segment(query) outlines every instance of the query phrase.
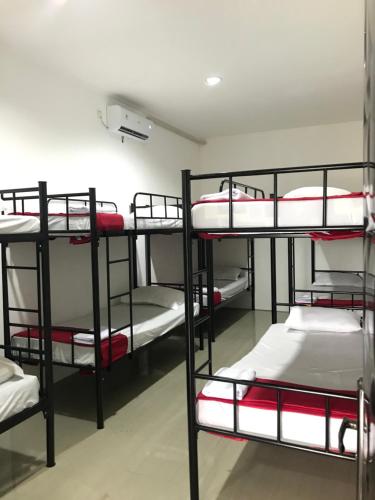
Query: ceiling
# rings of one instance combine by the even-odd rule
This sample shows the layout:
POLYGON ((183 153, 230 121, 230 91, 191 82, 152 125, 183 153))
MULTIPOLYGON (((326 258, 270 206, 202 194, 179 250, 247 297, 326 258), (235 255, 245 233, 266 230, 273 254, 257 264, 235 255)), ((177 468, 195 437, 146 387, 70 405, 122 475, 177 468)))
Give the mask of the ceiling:
POLYGON ((30 59, 76 78, 110 96, 120 96, 145 110, 149 114, 198 138, 354 120, 362 118, 363 54, 363 6, 360 0, 0 0, 0 42, 25 53, 30 59), (205 76, 218 74, 224 78, 219 87, 209 88, 204 85, 205 76))

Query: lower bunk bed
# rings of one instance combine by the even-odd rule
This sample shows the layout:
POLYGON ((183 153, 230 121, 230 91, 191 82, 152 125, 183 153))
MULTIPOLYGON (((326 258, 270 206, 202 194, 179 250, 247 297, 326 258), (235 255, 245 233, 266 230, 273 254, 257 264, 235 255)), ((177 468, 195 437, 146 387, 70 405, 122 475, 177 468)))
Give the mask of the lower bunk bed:
POLYGON ((293 289, 294 301, 297 304, 305 305, 309 304, 318 306, 327 307, 358 309, 363 309, 364 305, 363 295, 364 293, 364 284, 361 272, 331 271, 318 271, 315 275, 315 279, 309 287, 302 289, 293 289))
MULTIPOLYGON (((251 286, 251 282, 248 271, 246 269, 234 268, 219 268, 214 271, 214 285, 213 302, 215 306, 223 305, 236 298, 246 290, 249 290, 251 286)), ((207 307, 207 287, 203 287, 202 292, 203 297, 202 298, 203 307, 207 307)), ((196 291, 196 299, 198 302, 200 292, 196 291)))
POLYGON ((24 413, 35 412, 39 411, 41 407, 39 394, 40 388, 38 377, 25 374, 21 367, 16 363, 6 358, 0 358, 0 431, 6 430, 7 424, 12 419, 19 418, 24 413))
MULTIPOLYGON (((175 328, 185 322, 185 309, 183 303, 174 309, 154 304, 142 304, 136 303, 132 305, 132 313, 128 303, 119 303, 111 308, 111 331, 116 333, 110 334, 108 327, 108 308, 101 308, 100 312, 101 322, 100 339, 102 368, 108 368, 112 363, 129 354, 148 345, 155 340, 163 338, 175 328)), ((90 330, 92 323, 92 314, 88 314, 66 321, 63 327, 54 327, 52 331, 52 350, 53 362, 78 367, 95 367, 95 334, 90 330)), ((38 329, 18 332, 12 336, 12 345, 19 347, 24 347, 28 345, 37 346, 39 342, 38 329)), ((195 304, 195 315, 199 314, 199 305, 195 304)))
POLYGON ((234 438, 263 441, 345 457, 354 457, 357 447, 357 432, 348 428, 341 444, 339 439, 340 429, 344 419, 355 419, 357 414, 357 380, 362 376, 363 356, 363 342, 362 331, 357 319, 351 311, 335 311, 331 318, 344 318, 338 330, 315 330, 291 328, 298 315, 313 318, 319 317, 323 326, 322 309, 295 307, 286 323, 271 325, 257 345, 245 356, 229 368, 222 368, 212 376, 197 374, 196 379, 209 380, 197 396, 196 419, 198 429, 234 438), (345 321, 351 323, 345 332, 345 321))

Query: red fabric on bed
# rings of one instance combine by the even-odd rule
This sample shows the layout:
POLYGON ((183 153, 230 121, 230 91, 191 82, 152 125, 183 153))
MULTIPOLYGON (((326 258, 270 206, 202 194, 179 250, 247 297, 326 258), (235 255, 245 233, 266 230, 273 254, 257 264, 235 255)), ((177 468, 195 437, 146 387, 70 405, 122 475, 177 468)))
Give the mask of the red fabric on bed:
POLYGON ((323 241, 342 240, 347 239, 362 238, 364 235, 364 231, 352 231, 330 231, 314 232, 308 233, 313 241, 323 241))
MULTIPOLYGON (((325 416, 325 397, 323 396, 293 392, 281 391, 281 409, 285 412, 290 412, 321 416, 325 416)), ((243 399, 237 402, 238 406, 277 411, 277 390, 273 389, 253 386, 248 391, 243 399)), ((334 418, 342 418, 347 417, 352 418, 356 418, 357 411, 356 402, 332 397, 330 400, 330 416, 334 418)), ((319 388, 301 386, 294 384, 279 381, 263 379, 255 379, 258 382, 302 389, 310 389, 319 391, 319 388)), ((207 397, 201 392, 197 396, 198 400, 215 401, 233 405, 233 400, 211 397, 207 397)), ((338 391, 344 395, 356 395, 355 391, 338 391)))
MULTIPOLYGON (((116 361, 127 354, 128 348, 128 340, 127 336, 121 334, 112 335, 112 362, 116 361)), ((73 345, 94 349, 94 345, 89 345, 81 342, 77 342, 72 339, 72 332, 64 330, 52 330, 51 336, 53 342, 57 342, 67 344, 75 344, 73 345)), ((105 368, 109 366, 109 349, 110 339, 108 338, 101 341, 101 349, 102 367, 105 368)), ((23 331, 13 335, 19 337, 26 338, 30 337, 34 339, 39 339, 39 330, 33 329, 29 331, 23 331)))
POLYGON ((216 305, 220 304, 222 301, 222 297, 220 291, 215 291, 213 294, 213 304, 216 305))
POLYGON ((365 305, 364 304, 363 300, 353 300, 353 301, 349 299, 333 299, 332 301, 329 299, 322 298, 318 298, 314 303, 314 305, 328 306, 337 307, 347 307, 349 308, 353 306, 358 307, 362 307, 365 305))
MULTIPOLYGON (((124 219, 122 215, 117 213, 104 213, 98 212, 96 215, 97 231, 122 231, 124 228, 124 219)), ((90 217, 90 213, 74 213, 70 214, 62 213, 49 213, 49 216, 53 216, 74 217, 90 217)), ((39 216, 39 213, 30 212, 26 212, 22 213, 17 212, 13 215, 39 216)), ((75 230, 70 230, 73 232, 75 230)))

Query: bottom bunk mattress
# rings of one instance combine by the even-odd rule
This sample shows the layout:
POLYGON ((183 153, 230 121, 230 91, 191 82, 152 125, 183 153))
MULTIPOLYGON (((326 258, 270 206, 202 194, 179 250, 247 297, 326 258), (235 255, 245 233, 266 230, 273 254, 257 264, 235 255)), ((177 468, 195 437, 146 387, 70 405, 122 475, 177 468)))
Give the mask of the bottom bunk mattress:
MULTIPOLYGON (((53 361, 65 364, 73 364, 79 366, 95 366, 94 335, 87 333, 77 333, 73 334, 67 328, 77 328, 88 329, 92 328, 93 318, 92 314, 88 314, 65 322, 64 327, 52 331, 52 341, 53 361)), ((184 305, 179 306, 176 310, 154 305, 144 305, 138 304, 133 306, 133 351, 164 335, 185 321, 185 310, 184 305)), ((119 332, 113 334, 111 339, 109 339, 107 308, 102 308, 100 312, 101 322, 101 350, 102 366, 107 367, 110 363, 110 343, 112 347, 111 361, 116 361, 131 351, 131 330, 129 325, 130 321, 130 310, 129 305, 120 303, 111 308, 112 331, 121 328, 119 332)), ((33 330, 29 333, 25 331, 13 335, 12 344, 18 347, 27 347, 29 340, 32 348, 38 348, 39 335, 37 330, 33 330)), ((196 316, 199 312, 199 305, 195 303, 194 310, 196 316)))
MULTIPOLYGON (((362 332, 351 333, 309 332, 290 330, 283 324, 276 324, 271 326, 253 350, 231 367, 237 371, 250 370, 255 371, 257 381, 299 388, 321 389, 348 395, 355 395, 357 381, 362 375, 362 332)), ((281 439, 286 442, 303 446, 310 446, 325 449, 325 397, 298 393, 283 392, 281 400, 281 439)), ((238 404, 237 428, 240 433, 273 439, 277 438, 277 406, 275 389, 252 387, 238 404)), ((234 409, 232 400, 206 396, 202 392, 198 395, 197 406, 197 420, 202 425, 230 431, 234 429, 234 409)), ((330 451, 338 451, 338 432, 344 417, 354 418, 356 414, 356 401, 330 398, 330 451)), ((347 430, 344 442, 347 451, 356 452, 356 430, 347 430)))
POLYGON ((15 376, 0 384, 0 422, 4 421, 8 418, 19 413, 27 408, 31 407, 38 403, 39 399, 39 382, 37 376, 25 375, 22 378, 15 376))
MULTIPOLYGON (((214 305, 217 305, 225 301, 233 298, 240 293, 248 288, 248 279, 247 275, 242 275, 238 279, 234 280, 215 279, 214 284, 214 305)), ((203 306, 207 308, 207 289, 205 286, 203 289, 203 306)), ((196 294, 196 300, 199 300, 198 294, 196 294)))

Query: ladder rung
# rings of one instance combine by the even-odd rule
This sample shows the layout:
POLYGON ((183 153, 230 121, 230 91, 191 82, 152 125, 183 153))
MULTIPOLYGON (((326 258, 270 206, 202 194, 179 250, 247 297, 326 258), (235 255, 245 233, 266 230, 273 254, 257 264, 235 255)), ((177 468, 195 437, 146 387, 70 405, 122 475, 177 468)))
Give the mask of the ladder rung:
POLYGON ((23 308, 13 307, 9 307, 8 309, 9 311, 20 312, 26 312, 38 314, 39 312, 39 310, 37 309, 23 308))
POLYGON ((37 267, 33 266, 18 266, 12 265, 10 266, 6 266, 6 269, 10 269, 25 270, 37 270, 37 267))
POLYGON ((124 262, 129 262, 130 259, 128 258, 124 258, 122 259, 118 259, 109 261, 108 263, 110 264, 114 264, 124 262))
POLYGON ((210 317, 209 315, 206 315, 202 316, 194 321, 194 326, 195 328, 206 322, 210 317))
POLYGON ((130 292, 125 292, 123 293, 122 293, 112 296, 109 297, 110 300, 115 300, 113 299, 119 298, 121 297, 130 295, 130 292))

